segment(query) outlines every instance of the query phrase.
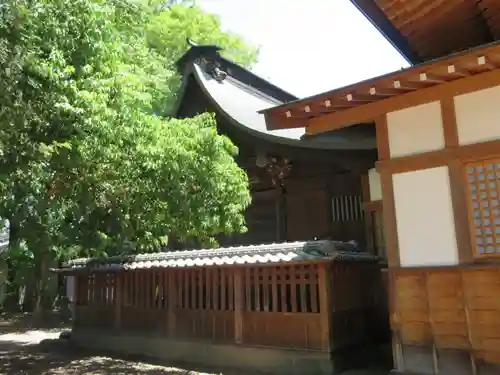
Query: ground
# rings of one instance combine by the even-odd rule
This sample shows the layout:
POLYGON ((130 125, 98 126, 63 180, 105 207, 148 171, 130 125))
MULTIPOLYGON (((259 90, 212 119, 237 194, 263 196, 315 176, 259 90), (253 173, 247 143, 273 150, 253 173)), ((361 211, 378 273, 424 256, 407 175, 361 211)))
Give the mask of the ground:
MULTIPOLYGON (((58 339, 61 331, 68 327, 60 320, 48 319, 42 324, 34 324, 32 318, 27 315, 0 317, 0 375, 54 375, 58 374, 101 375, 121 374, 148 375, 172 374, 180 375, 257 375, 255 374, 244 374, 240 371, 235 372, 219 371, 201 371, 187 368, 171 367, 150 364, 143 360, 130 358, 122 359, 109 354, 92 352, 73 348, 63 340, 58 339)), ((345 375, 386 375, 381 373, 363 371, 346 373, 345 375)))

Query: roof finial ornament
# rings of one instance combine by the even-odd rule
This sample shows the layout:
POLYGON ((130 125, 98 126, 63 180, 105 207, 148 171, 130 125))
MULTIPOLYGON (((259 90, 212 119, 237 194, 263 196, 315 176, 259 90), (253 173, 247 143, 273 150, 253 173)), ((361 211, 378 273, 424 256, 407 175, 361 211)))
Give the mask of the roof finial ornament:
POLYGON ((186 40, 189 46, 194 47, 200 46, 190 38, 188 37, 187 36, 186 40))

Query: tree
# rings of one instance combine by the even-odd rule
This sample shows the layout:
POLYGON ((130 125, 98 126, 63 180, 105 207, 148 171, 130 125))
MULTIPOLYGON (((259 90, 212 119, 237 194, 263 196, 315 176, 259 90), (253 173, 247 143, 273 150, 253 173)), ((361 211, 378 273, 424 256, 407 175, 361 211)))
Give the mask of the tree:
MULTIPOLYGON (((245 67, 251 67, 257 60, 259 50, 237 35, 223 31, 220 20, 216 15, 207 13, 197 6, 187 6, 180 4, 173 4, 160 0, 153 1, 149 0, 149 6, 152 10, 152 14, 147 25, 146 34, 147 43, 150 48, 160 54, 164 59, 166 70, 175 71, 174 63, 184 54, 189 47, 186 42, 187 37, 199 44, 216 45, 224 49, 220 52, 226 57, 245 67), (168 7, 162 6, 166 4, 168 7)), ((158 101, 153 105, 157 113, 164 115, 169 114, 175 102, 175 96, 180 85, 177 75, 173 74, 167 84, 170 90, 166 92, 174 95, 167 97, 158 97, 158 101)))
POLYGON ((160 117, 156 109, 161 100, 167 102, 176 95, 172 82, 178 79, 171 63, 177 52, 160 46, 175 45, 157 37, 151 42, 157 20, 172 10, 161 11, 125 0, 7 0, 0 5, 0 93, 2 100, 0 111, 0 217, 10 219, 11 253, 30 260, 37 286, 37 307, 41 308, 47 283, 49 263, 82 253, 89 255, 159 250, 170 235, 182 240, 195 238, 204 243, 211 243, 215 234, 245 231, 243 213, 250 200, 247 177, 234 161, 237 150, 230 140, 216 133, 214 118, 208 113, 191 119, 177 120, 160 117))
POLYGON ((187 47, 185 42, 186 38, 190 38, 200 44, 212 44, 217 45, 223 48, 222 53, 235 62, 246 67, 250 67, 256 62, 258 54, 258 48, 250 45, 240 36, 222 31, 220 19, 215 15, 204 12, 199 6, 187 6, 176 4, 170 7, 167 11, 158 11, 153 14, 147 28, 147 38, 149 45, 157 51, 169 61, 174 62, 184 53, 187 47))

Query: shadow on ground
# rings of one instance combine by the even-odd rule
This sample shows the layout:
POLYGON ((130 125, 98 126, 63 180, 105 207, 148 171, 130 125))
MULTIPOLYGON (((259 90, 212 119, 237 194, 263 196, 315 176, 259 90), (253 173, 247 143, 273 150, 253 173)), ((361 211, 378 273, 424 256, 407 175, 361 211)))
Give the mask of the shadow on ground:
MULTIPOLYGON (((68 322, 63 320, 57 315, 45 317, 43 323, 36 323, 29 314, 19 314, 6 317, 0 315, 0 375, 61 375, 65 374, 86 375, 109 375, 113 374, 128 375, 216 375, 259 375, 254 372, 246 373, 240 370, 200 369, 184 364, 176 364, 177 367, 161 365, 150 358, 130 356, 125 357, 110 353, 90 351, 75 347, 67 340, 59 338, 59 333, 68 326, 68 322)), ((387 371, 376 371, 365 370, 349 372, 342 375, 387 375, 387 371)))
POLYGON ((35 319, 31 313, 0 313, 0 333, 24 333, 33 330, 56 331, 60 331, 66 329, 70 326, 70 319, 57 311, 45 312, 40 319, 35 319))
POLYGON ((52 340, 48 339, 36 344, 28 344, 15 341, 0 341, 0 374, 9 375, 40 375, 73 374, 105 375, 114 374, 131 374, 158 375, 162 374, 191 375, 202 375, 203 373, 186 370, 180 368, 159 366, 136 360, 131 358, 123 359, 114 358, 102 353, 94 353, 83 351, 73 347, 63 340, 52 340))

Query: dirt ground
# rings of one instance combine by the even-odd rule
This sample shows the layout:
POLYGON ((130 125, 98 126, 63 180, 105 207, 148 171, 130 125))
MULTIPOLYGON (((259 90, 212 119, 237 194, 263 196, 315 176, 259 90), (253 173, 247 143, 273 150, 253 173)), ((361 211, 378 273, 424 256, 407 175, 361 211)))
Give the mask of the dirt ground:
MULTIPOLYGON (((240 371, 234 372, 195 369, 154 365, 142 360, 130 358, 121 359, 109 354, 91 352, 71 347, 66 341, 58 339, 60 332, 68 328, 66 324, 55 319, 50 319, 43 324, 34 324, 30 316, 24 315, 0 317, 0 375, 52 375, 61 374, 96 375, 127 374, 148 375, 172 374, 181 375, 258 375, 248 373, 244 374, 240 371)), ((344 375, 386 375, 386 373, 364 371, 348 372, 344 375)))

